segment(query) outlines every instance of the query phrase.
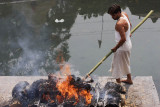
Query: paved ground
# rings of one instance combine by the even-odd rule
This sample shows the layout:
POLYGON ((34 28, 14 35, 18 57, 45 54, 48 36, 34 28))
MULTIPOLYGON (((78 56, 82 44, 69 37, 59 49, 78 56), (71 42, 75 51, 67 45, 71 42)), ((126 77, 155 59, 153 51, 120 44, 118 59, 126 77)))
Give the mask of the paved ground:
MULTIPOLYGON (((122 83, 121 85, 123 85, 126 89, 127 93, 126 94, 126 104, 127 106, 125 107, 160 107, 160 104, 158 94, 152 78, 152 76, 139 76, 131 78, 133 79, 133 85, 130 85, 122 83)), ((113 81, 114 83, 115 79, 108 77, 100 77, 98 81, 103 84, 107 82, 108 81, 113 81)))
MULTIPOLYGON (((158 96, 157 91, 154 84, 153 80, 151 76, 145 76, 143 77, 133 77, 133 85, 129 85, 122 83, 123 86, 126 87, 127 92, 126 97, 126 107, 160 107, 159 99, 158 96)), ((3 107, 11 98, 12 100, 12 93, 11 95, 12 90, 15 85, 16 84, 20 81, 26 81, 30 83, 30 84, 34 81, 40 79, 47 79, 47 77, 43 76, 8 76, 1 76, 0 79, 0 107, 3 107)), ((108 81, 114 81, 116 80, 110 77, 100 77, 96 79, 102 86, 108 81)), ((93 83, 92 85, 94 85, 93 83)))

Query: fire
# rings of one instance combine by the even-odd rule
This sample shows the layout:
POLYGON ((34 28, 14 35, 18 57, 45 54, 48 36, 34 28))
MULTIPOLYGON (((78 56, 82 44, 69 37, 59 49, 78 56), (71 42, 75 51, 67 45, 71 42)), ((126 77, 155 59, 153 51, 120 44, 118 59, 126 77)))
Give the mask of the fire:
POLYGON ((51 102, 49 103, 54 103, 54 100, 51 99, 49 94, 45 94, 47 95, 43 94, 43 99, 46 99, 44 100, 51 102))
POLYGON ((75 89, 73 85, 70 85, 71 77, 68 76, 65 81, 61 82, 58 82, 57 85, 58 90, 60 91, 64 99, 65 98, 68 100, 74 97, 76 100, 77 102, 78 100, 78 92, 77 94, 78 89, 75 89))
MULTIPOLYGON (((74 104, 72 105, 75 105, 81 101, 81 100, 85 102, 86 106, 87 105, 91 103, 92 95, 88 89, 83 86, 85 85, 82 80, 80 81, 76 81, 71 74, 70 69, 70 65, 65 63, 62 52, 60 52, 56 60, 59 65, 60 71, 60 72, 53 76, 57 76, 55 77, 58 78, 56 82, 56 89, 57 89, 59 93, 54 97, 54 96, 48 94, 44 95, 43 94, 43 99, 44 99, 52 103, 57 102, 58 104, 62 104, 64 102, 70 101, 72 102, 73 100, 74 104)), ((54 92, 54 89, 53 90, 54 92)))
POLYGON ((80 93, 80 95, 85 97, 86 101, 86 103, 87 105, 91 103, 92 95, 93 94, 89 94, 91 93, 86 91, 87 90, 82 90, 80 93))
POLYGON ((56 61, 59 65, 60 69, 60 72, 63 68, 63 65, 65 61, 64 62, 63 54, 60 50, 59 53, 56 59, 56 61))
POLYGON ((70 69, 70 65, 65 63, 64 58, 63 60, 62 54, 60 54, 57 59, 57 63, 58 63, 60 67, 59 73, 52 73, 48 75, 48 79, 43 79, 35 81, 30 87, 28 87, 29 83, 25 81, 19 83, 13 88, 12 92, 12 96, 13 98, 18 100, 23 107, 25 107, 28 105, 34 106, 33 101, 39 99, 39 104, 37 105, 37 101, 35 106, 40 106, 41 107, 41 104, 48 104, 45 106, 50 106, 55 107, 63 105, 68 107, 72 105, 77 105, 83 107, 90 106, 94 106, 95 104, 98 106, 102 106, 102 104, 108 104, 105 106, 111 105, 115 105, 115 100, 116 102, 117 107, 118 106, 122 100, 120 94, 124 94, 125 93, 123 87, 113 82, 108 82, 106 83, 104 88, 103 89, 99 89, 98 88, 99 92, 96 92, 97 88, 92 87, 91 83, 92 79, 89 81, 85 81, 79 77, 74 76, 76 75, 71 75, 70 69), (24 90, 26 94, 21 94, 24 90), (33 99, 32 95, 36 97, 33 99), (23 84, 27 84, 23 86, 22 87, 23 84), (90 93, 92 91, 93 95, 90 93), (103 96, 100 95, 102 94, 103 96))
POLYGON ((58 103, 62 103, 63 99, 60 95, 57 95, 56 98, 58 102, 58 103))
POLYGON ((74 99, 77 101, 73 104, 77 104, 78 103, 80 99, 78 98, 84 98, 87 105, 91 103, 92 96, 90 92, 89 92, 85 89, 80 89, 74 86, 72 83, 73 78, 72 78, 70 70, 70 67, 67 63, 64 67, 64 70, 62 74, 65 73, 66 77, 65 80, 61 81, 58 81, 56 85, 56 86, 60 92, 62 97, 63 97, 63 101, 65 99, 69 101, 70 100, 74 99))

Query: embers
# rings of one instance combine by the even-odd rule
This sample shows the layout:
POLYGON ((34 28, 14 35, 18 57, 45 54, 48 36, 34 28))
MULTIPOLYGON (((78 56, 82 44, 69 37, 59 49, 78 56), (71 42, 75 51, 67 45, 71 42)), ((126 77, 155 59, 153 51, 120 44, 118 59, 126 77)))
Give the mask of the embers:
POLYGON ((75 75, 69 75, 65 77, 67 78, 58 77, 54 74, 50 74, 46 80, 43 79, 33 82, 30 86, 28 82, 19 82, 13 89, 12 94, 13 98, 19 101, 22 106, 23 107, 45 107, 43 106, 50 107, 57 107, 61 105, 63 107, 119 107, 122 101, 121 94, 125 94, 124 88, 120 85, 113 82, 107 82, 104 87, 99 86, 99 82, 95 87, 91 86, 88 82, 90 81, 84 81, 79 77, 73 76, 75 75))
POLYGON ((68 75, 65 79, 63 78, 59 78, 56 76, 52 74, 51 73, 48 77, 48 80, 41 79, 34 82, 30 85, 29 84, 27 81, 20 82, 13 88, 12 93, 13 99, 14 99, 20 102, 20 103, 23 107, 34 106, 39 106, 44 105, 50 107, 55 107, 58 105, 63 105, 63 107, 73 107, 77 105, 89 105, 91 101, 92 97, 92 96, 90 93, 91 89, 91 85, 84 81, 82 81, 82 79, 73 75, 68 75), (38 102, 36 105, 35 102, 38 102))

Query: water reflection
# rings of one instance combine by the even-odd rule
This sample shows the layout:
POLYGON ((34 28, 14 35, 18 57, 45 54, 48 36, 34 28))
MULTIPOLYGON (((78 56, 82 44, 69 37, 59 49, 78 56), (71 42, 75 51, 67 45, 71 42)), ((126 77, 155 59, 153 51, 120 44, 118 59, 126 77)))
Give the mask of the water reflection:
MULTIPOLYGON (((62 60, 67 62, 71 56, 69 52, 68 41, 71 36, 70 31, 76 19, 78 14, 83 15, 84 19, 89 19, 92 17, 96 17, 103 16, 107 11, 108 7, 114 3, 117 3, 121 5, 122 9, 129 8, 132 14, 140 17, 144 17, 151 9, 156 10, 150 18, 152 19, 153 23, 157 23, 156 22, 160 16, 160 11, 159 13, 160 8, 158 4, 160 4, 160 0, 117 0, 74 0, 61 0, 31 1, 33 2, 27 1, 23 3, 15 2, 12 1, 4 5, 4 2, 0 2, 0 44, 1 42, 0 49, 1 49, 0 56, 0 75, 45 75, 50 72, 53 72, 59 70, 58 64, 63 62, 62 60), (63 19, 65 20, 60 23, 58 23, 55 21, 63 19)), ((102 33, 101 34, 101 38, 98 42, 100 48, 102 40, 102 33)), ((103 32, 103 18, 102 20, 102 30, 103 32)))

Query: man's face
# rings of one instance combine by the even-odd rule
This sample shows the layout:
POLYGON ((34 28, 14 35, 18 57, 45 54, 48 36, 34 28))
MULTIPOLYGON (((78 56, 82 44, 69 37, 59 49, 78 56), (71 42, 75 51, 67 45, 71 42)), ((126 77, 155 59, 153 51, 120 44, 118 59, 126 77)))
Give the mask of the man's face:
POLYGON ((115 14, 110 14, 114 20, 118 20, 119 19, 118 14, 119 13, 115 14))

